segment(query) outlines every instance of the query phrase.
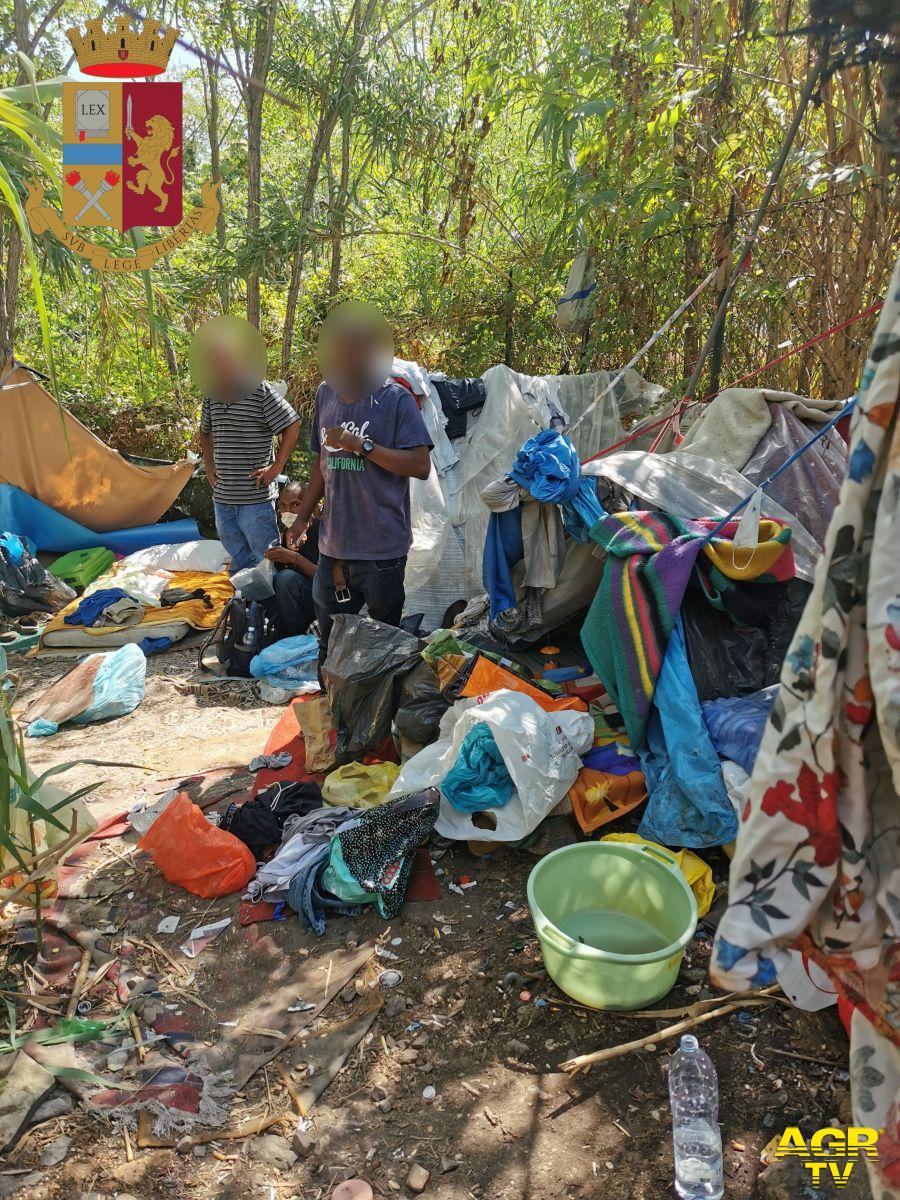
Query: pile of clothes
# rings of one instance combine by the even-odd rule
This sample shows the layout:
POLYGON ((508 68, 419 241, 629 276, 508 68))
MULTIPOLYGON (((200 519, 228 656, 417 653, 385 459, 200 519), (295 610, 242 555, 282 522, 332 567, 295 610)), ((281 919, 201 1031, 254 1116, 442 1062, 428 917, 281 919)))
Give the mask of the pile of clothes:
POLYGON ((323 804, 321 789, 314 782, 275 784, 244 805, 229 807, 221 826, 245 843, 261 862, 246 894, 251 902, 285 903, 297 912, 304 925, 320 936, 325 932, 328 912, 355 916, 367 905, 374 905, 385 919, 394 916, 402 906, 420 847, 428 840, 437 816, 437 794, 432 790, 402 796, 365 810, 323 804), (275 853, 264 862, 263 855, 275 845, 275 853))

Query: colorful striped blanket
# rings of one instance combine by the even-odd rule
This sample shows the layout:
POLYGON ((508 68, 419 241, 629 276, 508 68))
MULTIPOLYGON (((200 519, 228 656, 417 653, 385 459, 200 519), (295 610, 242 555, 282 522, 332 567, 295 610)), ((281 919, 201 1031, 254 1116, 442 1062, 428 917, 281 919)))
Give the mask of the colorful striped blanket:
POLYGON ((692 572, 697 569, 708 598, 719 597, 740 582, 775 582, 792 578, 795 573, 789 526, 769 519, 761 519, 759 544, 754 547, 736 547, 732 541, 738 522, 729 522, 712 541, 704 542, 715 520, 683 521, 659 512, 623 512, 602 517, 591 529, 591 537, 608 552, 603 577, 582 628, 581 641, 591 664, 622 715, 631 747, 642 747, 656 684, 669 638, 692 572))

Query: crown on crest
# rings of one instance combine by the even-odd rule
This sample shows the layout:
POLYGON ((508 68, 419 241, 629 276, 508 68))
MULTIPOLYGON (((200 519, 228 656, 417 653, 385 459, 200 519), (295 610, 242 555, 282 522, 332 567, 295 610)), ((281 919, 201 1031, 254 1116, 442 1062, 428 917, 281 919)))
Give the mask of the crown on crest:
POLYGON ((141 32, 133 32, 129 16, 120 16, 115 19, 114 28, 106 31, 101 17, 88 21, 84 33, 77 26, 68 30, 67 35, 77 58, 80 69, 87 74, 108 78, 156 75, 164 71, 178 35, 178 30, 169 28, 160 34, 160 22, 149 18, 144 20, 141 32))

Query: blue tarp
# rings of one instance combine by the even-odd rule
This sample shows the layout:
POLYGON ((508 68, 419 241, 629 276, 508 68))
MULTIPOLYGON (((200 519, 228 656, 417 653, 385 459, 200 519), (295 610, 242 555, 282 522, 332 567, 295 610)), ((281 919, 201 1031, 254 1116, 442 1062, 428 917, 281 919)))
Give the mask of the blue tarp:
POLYGON ((59 553, 100 546, 106 547, 120 554, 129 554, 152 545, 180 543, 197 539, 200 535, 195 521, 188 519, 101 533, 91 531, 11 484, 0 484, 0 529, 12 532, 22 538, 27 538, 40 550, 59 553))
POLYGON ((687 658, 682 621, 679 615, 672 632, 655 690, 645 745, 638 752, 648 791, 648 800, 637 832, 642 837, 671 847, 701 849, 734 841, 737 831, 737 820, 726 790, 718 757, 705 725, 687 658))

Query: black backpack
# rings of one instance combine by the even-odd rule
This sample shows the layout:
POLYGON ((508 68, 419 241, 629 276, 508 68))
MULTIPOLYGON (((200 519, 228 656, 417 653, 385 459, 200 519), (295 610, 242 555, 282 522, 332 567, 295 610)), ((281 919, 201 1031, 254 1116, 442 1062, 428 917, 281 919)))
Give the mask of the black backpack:
POLYGON ((201 647, 198 656, 198 669, 211 672, 221 677, 250 678, 250 662, 263 648, 275 639, 274 625, 259 602, 245 600, 235 595, 226 605, 218 621, 201 647))

